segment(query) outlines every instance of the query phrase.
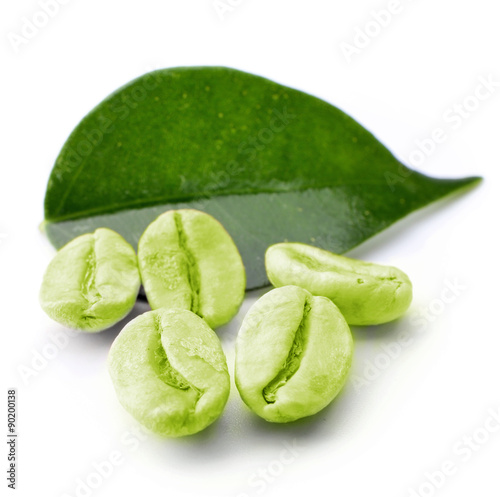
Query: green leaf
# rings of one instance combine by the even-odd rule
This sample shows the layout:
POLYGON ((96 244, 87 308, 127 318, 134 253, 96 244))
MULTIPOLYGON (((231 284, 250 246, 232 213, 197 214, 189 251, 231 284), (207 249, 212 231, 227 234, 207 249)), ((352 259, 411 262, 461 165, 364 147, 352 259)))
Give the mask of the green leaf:
POLYGON ((317 98, 257 76, 222 67, 195 67, 159 70, 140 77, 109 96, 83 119, 69 137, 57 159, 49 180, 45 200, 45 229, 52 243, 58 248, 78 235, 104 226, 115 229, 134 245, 148 224, 166 209, 191 207, 206 211, 223 223, 240 249, 247 271, 248 289, 267 284, 263 260, 267 245, 283 241, 306 242, 340 253, 352 248, 409 213, 459 189, 477 182, 478 178, 434 179, 406 168, 369 132, 339 109, 317 98))

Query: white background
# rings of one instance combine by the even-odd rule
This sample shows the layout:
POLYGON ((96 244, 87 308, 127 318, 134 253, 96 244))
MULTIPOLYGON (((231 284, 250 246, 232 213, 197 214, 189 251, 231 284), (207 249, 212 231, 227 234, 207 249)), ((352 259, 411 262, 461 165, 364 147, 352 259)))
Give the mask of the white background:
MULTIPOLYGON (((222 0, 230 8, 219 17, 212 0, 84 0, 68 0, 31 38, 20 41, 24 24, 38 15, 41 6, 34 0, 2 1, 1 24, 0 272, 3 408, 8 387, 18 388, 18 490, 14 494, 25 496, 93 495, 256 496, 334 495, 390 497, 500 495, 500 434, 489 413, 500 411, 499 253, 498 249, 500 86, 492 86, 489 96, 480 102, 472 98, 482 78, 500 82, 498 13, 492 0, 403 0, 385 27, 373 23, 375 13, 395 4, 386 0, 289 1, 222 0), (350 253, 354 256, 402 267, 414 281, 415 299, 406 318, 378 328, 353 329, 356 347, 351 379, 334 403, 314 418, 288 426, 270 425, 252 415, 241 402, 234 386, 225 413, 218 423, 199 435, 180 440, 161 440, 151 435, 132 434, 139 425, 119 406, 105 368, 106 354, 120 327, 95 335, 72 335, 44 315, 36 301, 42 275, 54 251, 37 227, 42 220, 44 190, 54 159, 71 130, 92 107, 122 84, 150 70, 181 65, 225 65, 256 73, 323 98, 354 116, 406 163, 418 140, 429 138, 435 128, 443 128, 447 137, 417 168, 438 177, 484 175, 485 181, 474 190, 414 214, 350 253), (471 111, 467 118, 450 120, 464 100, 471 111), (357 41, 358 49, 348 60, 340 45, 357 41), (371 37, 363 41, 360 31, 368 27, 371 37), (110 473, 101 478, 96 470, 98 465, 110 473), (397 345, 401 332, 411 337, 397 345), (444 467, 452 475, 437 475, 444 467), (469 436, 474 450, 465 448, 469 436)), ((241 319, 260 292, 250 293, 235 321, 218 331, 232 372, 234 340, 241 319)), ((4 442, 0 455, 5 476, 7 447, 4 442)))

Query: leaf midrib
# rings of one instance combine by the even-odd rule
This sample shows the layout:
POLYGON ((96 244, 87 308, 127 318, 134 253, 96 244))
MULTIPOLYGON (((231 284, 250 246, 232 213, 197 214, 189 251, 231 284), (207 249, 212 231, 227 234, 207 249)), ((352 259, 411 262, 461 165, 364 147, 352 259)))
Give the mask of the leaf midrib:
MULTIPOLYGON (((201 192, 195 192, 188 197, 158 197, 145 201, 142 199, 125 203, 117 204, 110 204, 104 208, 100 207, 72 213, 68 215, 46 218, 47 222, 59 222, 79 219, 96 215, 104 215, 135 208, 139 209, 166 204, 186 203, 211 198, 235 195, 246 195, 292 193, 329 189, 340 187, 371 185, 385 185, 389 188, 385 181, 348 182, 341 181, 320 186, 316 185, 307 185, 300 188, 280 189, 265 188, 253 189, 239 189, 220 191, 213 195, 209 191, 201 192)), ((481 178, 475 177, 456 179, 464 182, 481 178)))

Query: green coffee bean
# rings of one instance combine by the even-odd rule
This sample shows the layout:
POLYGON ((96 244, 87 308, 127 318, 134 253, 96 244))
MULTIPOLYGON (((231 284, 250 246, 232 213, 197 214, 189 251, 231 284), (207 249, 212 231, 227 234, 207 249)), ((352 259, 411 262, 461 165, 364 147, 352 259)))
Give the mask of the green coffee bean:
POLYGON ((226 362, 219 340, 203 319, 188 310, 169 310, 164 308, 144 313, 131 321, 116 338, 111 348, 108 360, 109 370, 118 398, 123 407, 147 428, 161 435, 175 437, 193 434, 205 428, 219 417, 227 401, 230 385, 226 362))
POLYGON ((162 307, 185 309, 190 310, 205 319, 210 327, 214 328, 226 323, 236 314, 244 297, 245 287, 245 272, 239 252, 229 235, 218 221, 206 213, 190 209, 171 210, 161 215, 146 229, 139 242, 138 253, 139 266, 146 295, 153 310, 162 307))
POLYGON ((50 263, 44 275, 40 293, 40 303, 45 312, 54 320, 68 327, 85 331, 96 332, 108 328, 126 316, 131 310, 135 303, 140 286, 140 278, 135 251, 120 235, 109 229, 101 228, 92 233, 81 235, 70 242, 60 249, 50 263))
POLYGON ((259 299, 252 307, 244 319, 237 338, 236 350, 235 380, 242 399, 257 414, 270 422, 288 422, 314 414, 330 403, 344 385, 351 363, 353 351, 353 342, 349 327, 337 307, 328 298, 312 296, 307 290, 294 286, 286 286, 271 291, 259 299))
POLYGON ((407 275, 402 271, 394 267, 365 262, 338 255, 309 245, 298 243, 280 243, 268 247, 265 258, 266 269, 269 279, 274 286, 296 285, 306 289, 315 295, 328 297, 337 305, 350 325, 374 325, 391 321, 401 316, 408 308, 412 299, 412 285, 407 275))

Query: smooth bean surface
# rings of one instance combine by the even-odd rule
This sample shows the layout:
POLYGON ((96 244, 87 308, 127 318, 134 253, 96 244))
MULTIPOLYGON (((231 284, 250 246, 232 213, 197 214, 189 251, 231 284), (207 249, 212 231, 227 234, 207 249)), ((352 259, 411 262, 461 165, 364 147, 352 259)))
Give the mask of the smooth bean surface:
POLYGON ((394 267, 366 262, 335 254, 309 245, 298 243, 279 243, 269 247, 265 257, 266 271, 273 286, 296 285, 306 289, 314 295, 327 297, 336 304, 350 325, 372 325, 384 323, 396 319, 406 312, 412 301, 412 285, 408 276, 402 271, 394 267))
POLYGON ((226 361, 219 340, 203 319, 188 310, 169 310, 164 308, 145 313, 131 321, 116 338, 111 348, 108 360, 109 371, 119 400, 123 407, 142 424, 154 432, 164 436, 177 437, 196 433, 208 426, 219 417, 227 401, 230 385, 226 361))
POLYGON ((206 213, 189 209, 168 211, 160 216, 146 229, 139 242, 138 251, 138 259, 143 283, 147 297, 152 309, 164 307, 190 310, 205 319, 210 327, 214 328, 226 323, 236 314, 244 298, 245 286, 245 272, 240 255, 230 236, 218 221, 206 213))
POLYGON ((353 351, 353 342, 349 327, 337 307, 328 298, 312 296, 307 290, 294 286, 287 286, 269 291, 254 304, 244 319, 237 338, 236 349, 235 378, 237 387, 243 400, 256 414, 271 422, 288 422, 314 414, 330 403, 344 385, 351 363, 353 351))
POLYGON ((140 286, 140 278, 135 251, 118 233, 106 228, 100 228, 94 232, 77 237, 59 250, 50 263, 44 275, 39 297, 42 308, 54 320, 71 328, 92 332, 100 331, 113 325, 126 316, 134 306, 140 286))

